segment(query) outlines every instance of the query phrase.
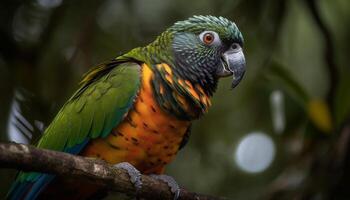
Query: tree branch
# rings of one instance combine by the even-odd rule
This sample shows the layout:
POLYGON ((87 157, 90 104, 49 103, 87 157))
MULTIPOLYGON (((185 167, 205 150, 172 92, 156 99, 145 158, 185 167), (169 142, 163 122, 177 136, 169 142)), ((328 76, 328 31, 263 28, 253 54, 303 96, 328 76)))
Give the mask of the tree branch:
MULTIPOLYGON (((84 181, 88 181, 96 185, 103 186, 112 191, 124 193, 128 195, 134 196, 136 195, 134 186, 130 181, 129 175, 124 170, 115 168, 111 165, 101 160, 91 159, 60 152, 36 148, 31 146, 21 144, 9 143, 0 143, 0 168, 15 168, 21 170, 35 171, 39 172, 56 174, 60 176, 70 177, 84 181)), ((142 175, 142 179, 143 185, 137 196, 147 199, 162 200, 172 199, 173 195, 168 188, 167 184, 145 175, 142 175)), ((225 198, 221 198, 198 194, 181 189, 179 200, 225 200, 225 198)))
POLYGON ((324 21, 323 22, 322 17, 319 10, 318 5, 316 0, 305 0, 307 7, 310 11, 311 15, 314 20, 320 31, 320 32, 324 38, 325 45, 324 50, 324 54, 325 62, 327 66, 328 74, 329 72, 330 83, 329 90, 327 96, 327 101, 331 109, 332 113, 332 117, 334 118, 334 101, 338 84, 338 69, 335 58, 335 47, 331 32, 324 21))

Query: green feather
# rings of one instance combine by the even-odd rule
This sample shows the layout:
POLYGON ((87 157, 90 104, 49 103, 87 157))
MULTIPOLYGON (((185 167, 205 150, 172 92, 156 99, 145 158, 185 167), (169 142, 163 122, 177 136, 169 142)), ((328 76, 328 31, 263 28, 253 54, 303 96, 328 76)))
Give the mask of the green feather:
MULTIPOLYGON (((135 63, 122 63, 113 61, 113 66, 109 63, 105 64, 105 68, 100 66, 93 71, 86 75, 81 87, 68 101, 62 108, 47 129, 37 145, 40 148, 44 148, 59 151, 66 151, 70 148, 92 138, 102 137, 106 137, 114 127, 120 123, 124 115, 132 106, 133 101, 136 96, 140 86, 140 66, 135 63), (105 70, 109 67, 109 71, 105 70)), ((32 172, 27 173, 21 172, 17 180, 21 181, 25 180, 30 181, 34 181, 41 174, 32 172)))

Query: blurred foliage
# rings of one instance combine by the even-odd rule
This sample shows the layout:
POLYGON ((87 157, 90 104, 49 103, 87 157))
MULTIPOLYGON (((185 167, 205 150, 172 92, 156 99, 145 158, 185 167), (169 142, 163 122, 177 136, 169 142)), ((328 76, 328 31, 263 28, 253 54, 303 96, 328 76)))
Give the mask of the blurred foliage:
MULTIPOLYGON (((103 61, 114 57, 135 47, 147 44, 174 22, 197 14, 223 16, 236 22, 244 35, 245 41, 244 49, 248 66, 245 78, 236 89, 230 91, 230 80, 222 80, 213 99, 213 106, 207 115, 194 124, 193 131, 189 144, 179 154, 175 160, 167 169, 167 173, 173 176, 183 186, 193 191, 225 196, 236 199, 350 199, 350 194, 345 186, 350 184, 349 165, 350 158, 348 145, 350 130, 345 128, 349 126, 350 100, 350 71, 348 61, 350 49, 350 1, 346 0, 265 0, 261 1, 249 0, 180 0, 176 1, 164 0, 77 0, 73 1, 55 0, 1 0, 0 5, 0 85, 3 95, 0 95, 0 141, 8 141, 8 129, 13 103, 18 92, 23 96, 19 109, 29 122, 38 121, 48 125, 58 110, 75 90, 82 74, 91 67, 103 61), (241 138, 256 130, 264 132, 275 142, 276 154, 270 167, 259 173, 245 173, 234 162, 235 149, 241 138), (285 124, 280 134, 274 126, 274 111, 284 116, 285 124), (283 99, 282 110, 269 99, 274 91, 282 91, 283 99)), ((15 174, 14 170, 0 170, 0 198, 5 195, 15 174)), ((32 143, 39 137, 41 131, 33 131, 32 143)))

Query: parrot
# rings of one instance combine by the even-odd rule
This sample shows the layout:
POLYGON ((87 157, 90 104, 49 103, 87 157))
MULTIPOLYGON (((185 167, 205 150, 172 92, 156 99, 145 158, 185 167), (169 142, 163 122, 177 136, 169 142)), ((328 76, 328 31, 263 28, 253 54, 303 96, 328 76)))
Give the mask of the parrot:
MULTIPOLYGON (((102 160, 126 170, 133 179, 135 188, 139 189, 142 185, 140 174, 152 175, 169 184, 175 197, 179 189, 173 178, 164 174, 165 166, 173 160, 179 150, 185 146, 190 135, 191 124, 205 114, 211 106, 211 98, 216 90, 220 78, 232 76, 232 83, 230 87, 235 88, 241 81, 245 72, 246 63, 243 51, 243 36, 236 24, 226 18, 207 15, 195 15, 185 20, 176 22, 162 33, 152 42, 142 47, 137 47, 124 54, 102 63, 93 68, 84 75, 77 90, 62 107, 37 142, 36 147, 102 160)), ((87 183, 69 180, 52 174, 19 171, 6 197, 9 200, 62 199, 98 199, 100 188, 87 183)))

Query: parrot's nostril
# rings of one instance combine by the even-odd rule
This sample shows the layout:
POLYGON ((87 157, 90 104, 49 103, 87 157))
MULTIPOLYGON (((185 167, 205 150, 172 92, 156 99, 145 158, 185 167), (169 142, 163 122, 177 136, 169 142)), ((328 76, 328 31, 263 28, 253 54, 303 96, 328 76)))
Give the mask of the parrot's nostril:
POLYGON ((233 50, 237 50, 240 49, 240 45, 236 43, 233 43, 231 47, 233 50))

